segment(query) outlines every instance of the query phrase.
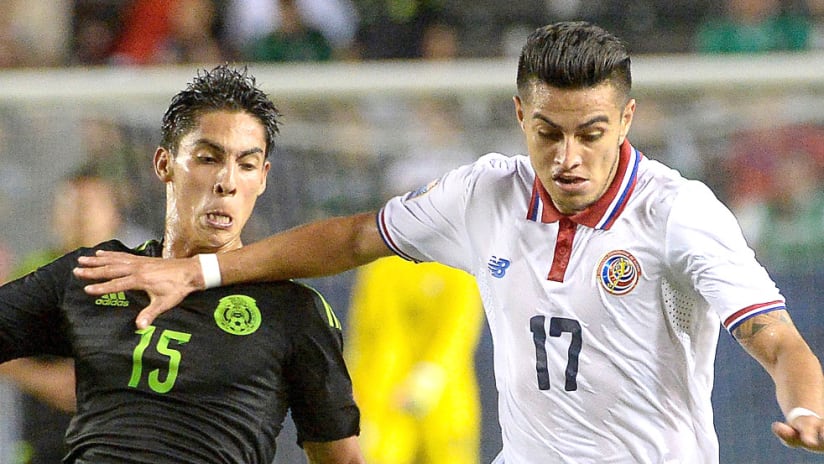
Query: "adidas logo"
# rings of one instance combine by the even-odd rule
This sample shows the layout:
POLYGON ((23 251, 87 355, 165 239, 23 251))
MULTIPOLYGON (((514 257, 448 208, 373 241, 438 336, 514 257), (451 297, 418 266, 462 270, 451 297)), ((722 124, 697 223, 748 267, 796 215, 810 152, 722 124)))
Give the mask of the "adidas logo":
POLYGON ((129 307, 129 301, 126 299, 125 292, 120 292, 116 293, 112 293, 104 295, 94 301, 95 305, 102 306, 129 307))

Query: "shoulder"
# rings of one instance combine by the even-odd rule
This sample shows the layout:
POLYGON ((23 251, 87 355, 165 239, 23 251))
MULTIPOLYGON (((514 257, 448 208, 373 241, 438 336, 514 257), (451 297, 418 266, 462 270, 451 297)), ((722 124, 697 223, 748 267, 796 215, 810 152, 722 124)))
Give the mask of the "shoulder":
POLYGON ((320 292, 308 285, 292 280, 265 282, 233 285, 219 288, 223 290, 222 300, 239 295, 253 299, 261 310, 283 315, 285 320, 289 320, 301 326, 308 326, 315 322, 320 322, 333 328, 340 329, 340 324, 331 307, 320 292))
POLYGON ((518 172, 532 173, 531 165, 527 156, 521 155, 505 155, 500 153, 492 152, 482 156, 472 165, 475 171, 479 173, 483 173, 494 176, 510 175, 518 172))
POLYGON ((155 240, 150 240, 136 247, 132 248, 126 245, 118 239, 112 239, 98 244, 91 247, 83 247, 74 251, 73 254, 80 255, 91 255, 98 251, 111 251, 120 252, 150 256, 160 256, 161 247, 159 241, 155 240))
POLYGON ((684 201, 717 201, 715 195, 708 186, 702 182, 684 177, 678 170, 671 168, 660 162, 646 158, 640 164, 636 190, 643 196, 648 198, 657 203, 672 204, 678 199, 687 199, 684 201))
POLYGON ((534 177, 528 158, 524 156, 509 156, 498 153, 487 153, 471 163, 455 168, 427 185, 400 197, 404 201, 422 198, 435 191, 440 192, 439 201, 453 202, 462 199, 467 202, 471 197, 475 201, 486 196, 497 197, 506 191, 507 185, 527 185, 531 187, 534 177))
POLYGON ((710 224, 721 219, 727 223, 727 209, 710 188, 702 182, 684 177, 680 172, 654 160, 644 158, 639 166, 637 181, 631 200, 631 210, 650 219, 665 228, 674 224, 710 224))
POLYGON ((521 155, 509 156, 498 153, 488 153, 467 167, 465 175, 472 180, 472 185, 486 189, 487 187, 496 189, 491 191, 500 192, 508 186, 532 186, 535 176, 528 157, 521 155))
POLYGON ((706 184, 698 180, 685 178, 676 170, 656 161, 646 159, 645 168, 639 176, 639 197, 643 198, 644 209, 650 212, 652 216, 663 218, 668 231, 676 236, 681 236, 685 243, 691 243, 690 235, 695 235, 699 230, 709 232, 714 235, 726 233, 738 235, 740 230, 736 219, 729 209, 706 184))

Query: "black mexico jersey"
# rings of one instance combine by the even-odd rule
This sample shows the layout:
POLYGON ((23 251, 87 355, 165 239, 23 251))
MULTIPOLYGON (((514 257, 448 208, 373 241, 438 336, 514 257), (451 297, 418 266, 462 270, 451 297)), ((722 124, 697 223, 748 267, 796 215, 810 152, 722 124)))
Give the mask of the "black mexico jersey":
MULTIPOLYGON (((358 434, 359 412, 353 400, 350 380, 342 356, 342 337, 338 320, 320 295, 308 287, 292 282, 263 283, 222 287, 189 295, 179 306, 157 318, 152 326, 139 331, 133 322, 139 310, 149 303, 144 292, 125 292, 94 297, 83 292, 84 282, 71 275, 78 255, 94 253, 95 249, 130 251, 118 241, 109 241, 93 249, 81 249, 0 288, 0 361, 29 355, 52 354, 76 358, 78 410, 67 432, 68 462, 171 463, 271 463, 275 453, 275 439, 289 408, 296 423, 299 441, 331 441, 358 434)), ((149 242, 138 253, 157 257, 161 251, 158 242, 149 242)))

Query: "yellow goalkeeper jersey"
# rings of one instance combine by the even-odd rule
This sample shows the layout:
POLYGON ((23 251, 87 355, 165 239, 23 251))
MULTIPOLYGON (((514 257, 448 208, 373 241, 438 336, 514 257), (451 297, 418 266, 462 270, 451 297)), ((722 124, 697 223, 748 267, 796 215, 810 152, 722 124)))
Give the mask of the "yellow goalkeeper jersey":
POLYGON ((381 259, 359 269, 352 293, 345 353, 352 378, 355 395, 362 412, 361 444, 369 464, 477 464, 479 459, 480 409, 478 389, 474 366, 474 357, 484 317, 483 309, 474 279, 467 273, 435 263, 415 264, 395 257, 381 259))

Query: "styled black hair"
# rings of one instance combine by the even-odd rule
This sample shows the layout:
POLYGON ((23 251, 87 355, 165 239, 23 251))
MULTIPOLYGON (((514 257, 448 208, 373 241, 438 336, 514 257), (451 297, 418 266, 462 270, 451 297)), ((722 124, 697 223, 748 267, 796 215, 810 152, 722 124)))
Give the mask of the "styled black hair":
POLYGON ((274 140, 279 131, 280 113, 265 93, 257 88, 255 78, 248 74, 247 68, 236 69, 225 64, 215 67, 211 71, 199 70, 196 76, 188 86, 173 97, 170 104, 163 117, 161 128, 161 146, 175 154, 181 139, 196 127, 200 117, 206 113, 225 110, 230 111, 246 112, 257 118, 264 127, 266 134, 265 154, 268 158, 274 148, 274 140))
POLYGON ((585 22, 560 22, 536 29, 528 38, 519 58, 517 77, 517 85, 520 98, 528 98, 535 83, 542 82, 552 87, 566 89, 582 89, 596 86, 608 80, 624 97, 628 97, 631 87, 630 56, 623 41, 598 26, 585 22))

